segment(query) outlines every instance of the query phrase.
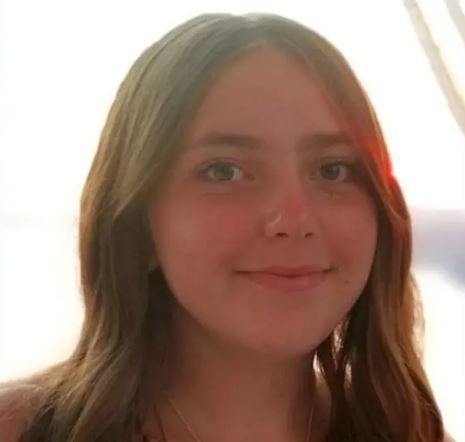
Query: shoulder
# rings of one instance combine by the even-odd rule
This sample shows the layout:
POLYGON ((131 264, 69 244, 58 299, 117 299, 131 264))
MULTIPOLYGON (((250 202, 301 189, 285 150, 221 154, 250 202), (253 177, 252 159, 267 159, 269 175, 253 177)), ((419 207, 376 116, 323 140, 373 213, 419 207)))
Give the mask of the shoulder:
POLYGON ((443 442, 456 442, 455 439, 453 439, 447 432, 444 437, 443 442))
POLYGON ((32 384, 19 384, 9 383, 7 384, 0 384, 0 440, 3 442, 17 442, 27 423, 28 412, 32 403, 33 398, 37 395, 39 388, 32 384))

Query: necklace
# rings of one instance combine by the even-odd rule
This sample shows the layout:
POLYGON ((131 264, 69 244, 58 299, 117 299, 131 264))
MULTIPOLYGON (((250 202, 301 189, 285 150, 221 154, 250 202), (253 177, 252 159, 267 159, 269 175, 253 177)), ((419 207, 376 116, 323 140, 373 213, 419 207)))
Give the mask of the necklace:
MULTIPOLYGON (((178 417, 184 425, 194 442, 202 442, 200 438, 197 436, 192 427, 179 409, 174 400, 169 397, 164 390, 162 390, 163 394, 168 402, 175 412, 178 417)), ((315 382, 312 398, 312 402, 307 421, 307 428, 306 437, 304 442, 309 442, 311 434, 311 428, 312 424, 315 405, 316 387, 316 383, 315 382)))

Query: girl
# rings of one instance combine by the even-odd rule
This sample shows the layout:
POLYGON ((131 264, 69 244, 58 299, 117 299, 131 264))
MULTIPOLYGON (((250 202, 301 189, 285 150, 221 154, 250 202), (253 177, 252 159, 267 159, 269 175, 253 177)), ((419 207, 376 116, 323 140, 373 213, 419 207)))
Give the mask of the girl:
POLYGON ((417 301, 411 274, 411 228, 406 205, 391 169, 389 156, 372 106, 343 56, 325 39, 300 24, 276 15, 199 15, 171 31, 140 55, 123 81, 112 106, 81 199, 79 243, 85 318, 79 342, 70 358, 4 391, 1 441, 101 442, 130 441, 209 442, 266 441, 270 442, 337 441, 436 442, 445 440, 441 415, 424 372, 416 343, 417 301))

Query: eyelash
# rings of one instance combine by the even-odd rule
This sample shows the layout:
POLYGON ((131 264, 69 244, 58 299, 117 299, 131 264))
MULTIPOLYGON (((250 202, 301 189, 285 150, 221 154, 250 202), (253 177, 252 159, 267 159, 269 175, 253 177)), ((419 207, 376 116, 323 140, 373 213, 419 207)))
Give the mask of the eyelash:
MULTIPOLYGON (((360 173, 361 166, 358 161, 336 160, 331 160, 333 161, 328 161, 320 165, 316 170, 320 173, 323 168, 327 168, 337 166, 342 166, 346 168, 347 173, 349 177, 345 179, 341 180, 335 179, 336 180, 326 179, 327 182, 348 182, 355 181, 360 173)), ((238 180, 217 180, 208 178, 207 175, 210 170, 214 170, 215 167, 222 166, 230 166, 242 171, 241 167, 235 164, 234 162, 225 160, 213 160, 207 164, 201 169, 200 174, 202 177, 206 177, 207 181, 214 183, 228 183, 233 182, 238 180)), ((324 180, 326 178, 321 178, 324 180)))

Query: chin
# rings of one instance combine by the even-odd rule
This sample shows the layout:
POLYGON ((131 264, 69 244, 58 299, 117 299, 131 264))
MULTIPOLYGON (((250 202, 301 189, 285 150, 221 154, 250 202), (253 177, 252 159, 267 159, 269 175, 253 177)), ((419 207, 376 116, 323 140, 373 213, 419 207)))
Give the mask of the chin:
POLYGON ((257 354, 265 356, 275 360, 293 360, 303 358, 312 354, 321 342, 320 340, 305 341, 292 339, 292 337, 286 336, 280 336, 270 340, 271 336, 267 336, 266 338, 260 340, 258 339, 253 342, 248 342, 245 346, 247 350, 257 354))

